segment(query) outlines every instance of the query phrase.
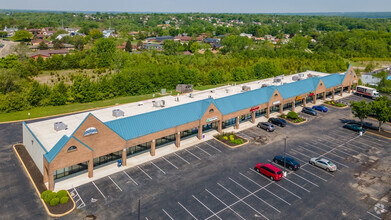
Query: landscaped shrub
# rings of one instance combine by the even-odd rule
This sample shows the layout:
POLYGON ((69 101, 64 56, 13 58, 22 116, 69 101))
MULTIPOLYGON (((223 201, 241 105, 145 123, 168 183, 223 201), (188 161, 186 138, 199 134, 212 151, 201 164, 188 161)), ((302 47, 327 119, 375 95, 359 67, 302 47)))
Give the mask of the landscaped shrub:
POLYGON ((45 199, 45 198, 49 192, 53 192, 51 190, 47 190, 43 192, 42 191, 41 198, 44 199, 45 199))
POLYGON ((297 119, 298 118, 298 114, 295 112, 291 111, 286 115, 290 118, 293 119, 297 119))
POLYGON ((293 121, 296 123, 298 123, 304 121, 304 119, 302 118, 298 118, 293 121))
POLYGON ((60 204, 65 204, 69 201, 69 197, 67 195, 66 197, 62 197, 60 200, 60 204))
POLYGON ((341 103, 336 103, 335 105, 339 107, 344 107, 345 105, 341 103))
POLYGON ((52 199, 56 197, 56 193, 54 192, 48 192, 44 200, 45 202, 49 204, 50 203, 52 199))
POLYGON ((59 204, 60 199, 58 198, 54 198, 50 201, 50 205, 53 206, 55 206, 59 204))
POLYGON ((68 195, 66 190, 60 190, 59 192, 58 190, 56 197, 59 198, 67 197, 68 195))
POLYGON ((231 142, 234 141, 234 135, 230 135, 229 137, 231 142))
POLYGON ((282 114, 278 117, 286 119, 287 118, 287 114, 286 116, 284 113, 282 114))
POLYGON ((228 140, 228 137, 226 136, 223 137, 224 140, 228 140))
POLYGON ((239 138, 240 139, 236 139, 235 141, 235 144, 239 145, 244 143, 244 141, 243 140, 239 138))

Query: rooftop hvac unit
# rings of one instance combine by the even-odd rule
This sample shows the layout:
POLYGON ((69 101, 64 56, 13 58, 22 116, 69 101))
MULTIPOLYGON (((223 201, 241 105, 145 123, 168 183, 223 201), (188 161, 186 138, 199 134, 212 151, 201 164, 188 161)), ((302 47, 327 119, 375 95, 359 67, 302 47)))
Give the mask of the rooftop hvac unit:
POLYGON ((315 76, 316 75, 309 74, 308 73, 307 78, 311 78, 315 76))
POLYGON ((273 82, 275 83, 280 82, 281 82, 281 78, 274 78, 273 82))
POLYGON ((154 107, 165 107, 165 101, 163 100, 160 100, 156 101, 152 101, 154 107))
POLYGON ((215 90, 212 90, 209 92, 214 93, 215 93, 215 90))
POLYGON ((304 73, 300 73, 298 74, 299 78, 303 78, 304 77, 304 73))
POLYGON ((118 109, 114 109, 112 112, 112 116, 117 117, 124 116, 124 112, 122 110, 118 109))
POLYGON ((292 76, 292 80, 294 81, 298 81, 299 79, 299 77, 297 76, 292 76))
POLYGON ((268 85, 270 84, 262 84, 261 88, 266 87, 270 86, 268 85))
POLYGON ((242 90, 245 91, 250 91, 251 89, 251 87, 249 86, 242 86, 242 90))
POLYGON ((194 98, 194 94, 192 93, 190 93, 189 96, 190 98, 194 98))
POLYGON ((225 89, 226 93, 229 93, 231 91, 229 89, 225 89))
POLYGON ((161 94, 166 94, 166 89, 161 89, 160 95, 161 94))
POLYGON ((56 131, 67 130, 67 125, 65 123, 61 122, 55 122, 54 125, 54 130, 56 131))
POLYGON ((139 102, 138 105, 139 106, 143 106, 143 102, 139 102))

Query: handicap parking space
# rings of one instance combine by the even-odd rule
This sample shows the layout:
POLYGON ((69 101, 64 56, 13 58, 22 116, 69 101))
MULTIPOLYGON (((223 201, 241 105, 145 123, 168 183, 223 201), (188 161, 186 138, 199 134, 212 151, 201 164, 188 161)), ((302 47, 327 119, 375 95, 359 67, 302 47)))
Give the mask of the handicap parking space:
POLYGON ((94 203, 105 203, 106 198, 95 186, 92 182, 91 183, 85 184, 81 186, 74 188, 76 189, 78 193, 80 198, 82 199, 86 206, 94 205, 94 203))

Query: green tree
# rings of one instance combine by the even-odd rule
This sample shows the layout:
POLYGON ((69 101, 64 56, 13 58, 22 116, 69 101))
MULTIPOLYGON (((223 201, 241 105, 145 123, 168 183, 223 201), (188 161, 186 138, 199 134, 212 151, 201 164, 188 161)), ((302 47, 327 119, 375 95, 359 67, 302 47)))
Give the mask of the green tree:
POLYGON ((130 52, 132 51, 132 45, 131 40, 128 39, 125 46, 125 51, 130 52))
POLYGON ((192 43, 190 47, 190 51, 193 53, 197 52, 199 48, 199 43, 197 42, 193 42, 195 43, 192 43))
POLYGON ((52 92, 50 96, 50 103, 55 106, 61 105, 65 105, 67 101, 68 97, 68 89, 64 82, 62 81, 53 86, 52 92))
POLYGON ((47 50, 49 48, 47 44, 43 41, 41 41, 38 46, 38 49, 41 50, 47 50))
POLYGON ((98 67, 105 67, 110 66, 111 62, 112 63, 114 52, 115 54, 116 48, 116 44, 114 40, 110 38, 100 38, 95 41, 94 50, 95 54, 97 58, 97 63, 98 67))
POLYGON ((88 35, 92 38, 95 39, 103 38, 103 33, 97 29, 94 29, 90 31, 88 35))
POLYGON ((25 30, 19 30, 21 31, 16 31, 13 37, 12 37, 14 41, 29 41, 32 37, 33 35, 29 32, 25 30))
POLYGON ((221 70, 213 69, 209 72, 208 76, 210 83, 213 85, 219 84, 223 82, 223 77, 224 71, 220 69, 221 70))
POLYGON ((142 41, 138 41, 137 44, 137 48, 138 46, 139 50, 141 50, 143 46, 143 42, 142 41))
POLYGON ((362 102, 351 102, 351 107, 353 116, 360 119, 361 123, 362 126, 363 124, 364 119, 368 117, 368 114, 372 112, 371 105, 364 100, 360 101, 362 102))
POLYGON ((176 55, 176 54, 178 51, 178 44, 173 40, 164 40, 163 49, 165 54, 168 55, 176 55))
POLYGON ((41 85, 37 81, 33 81, 33 82, 27 94, 27 100, 30 104, 32 106, 38 106, 39 102, 44 98, 44 92, 41 85))
POLYGON ((5 38, 3 37, 7 37, 8 33, 5 31, 0 31, 0 37, 5 38))
POLYGON ((53 48, 56 49, 60 49, 64 48, 64 46, 61 41, 55 41, 53 45, 53 48))
POLYGON ((383 96, 386 98, 382 98, 377 100, 370 103, 371 105, 372 113, 374 113, 376 118, 377 119, 379 123, 378 130, 380 131, 382 126, 385 122, 389 122, 391 119, 391 104, 390 106, 391 100, 387 98, 389 97, 383 96))

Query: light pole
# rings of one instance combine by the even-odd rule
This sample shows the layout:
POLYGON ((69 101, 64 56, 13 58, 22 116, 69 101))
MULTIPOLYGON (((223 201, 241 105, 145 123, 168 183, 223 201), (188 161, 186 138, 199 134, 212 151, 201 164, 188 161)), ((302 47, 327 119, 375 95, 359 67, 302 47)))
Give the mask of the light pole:
POLYGON ((284 161, 284 169, 283 174, 285 178, 287 174, 286 171, 286 155, 287 141, 288 135, 285 139, 284 137, 285 142, 284 149, 284 155, 283 153, 284 161))

